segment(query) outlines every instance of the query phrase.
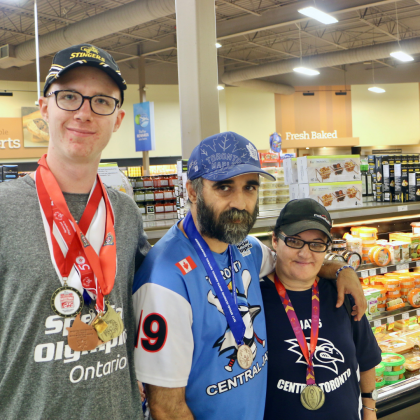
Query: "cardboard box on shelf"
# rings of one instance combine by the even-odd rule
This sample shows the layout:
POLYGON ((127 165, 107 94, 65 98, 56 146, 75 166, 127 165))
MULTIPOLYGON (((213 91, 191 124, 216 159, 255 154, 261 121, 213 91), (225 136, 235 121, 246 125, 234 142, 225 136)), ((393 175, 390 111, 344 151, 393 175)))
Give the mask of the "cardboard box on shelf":
POLYGON ((290 200, 298 199, 299 197, 299 184, 289 184, 289 194, 290 200))
POLYGON ((362 181, 357 181, 355 182, 341 182, 329 183, 299 184, 299 198, 312 198, 320 203, 329 210, 338 209, 350 208, 363 206, 362 197, 362 181))
POLYGON ((298 183, 298 173, 297 162, 297 158, 288 158, 284 160, 283 159, 284 180, 285 185, 296 184, 298 183))
POLYGON ((334 182, 357 181, 361 181, 360 162, 360 155, 338 155, 336 156, 306 156, 297 158, 298 176, 298 183, 315 183, 334 182))

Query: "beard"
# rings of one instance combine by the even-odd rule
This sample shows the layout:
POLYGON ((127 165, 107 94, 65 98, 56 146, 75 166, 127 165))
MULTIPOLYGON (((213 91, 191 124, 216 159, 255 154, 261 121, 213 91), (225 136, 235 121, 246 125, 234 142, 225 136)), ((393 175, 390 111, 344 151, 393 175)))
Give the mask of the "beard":
POLYGON ((197 220, 200 227, 200 233, 205 236, 216 239, 224 243, 235 245, 238 244, 244 240, 253 226, 256 220, 258 212, 258 203, 256 203, 254 210, 252 214, 245 210, 231 209, 223 212, 217 217, 212 206, 207 206, 201 194, 198 194, 197 199, 197 220))

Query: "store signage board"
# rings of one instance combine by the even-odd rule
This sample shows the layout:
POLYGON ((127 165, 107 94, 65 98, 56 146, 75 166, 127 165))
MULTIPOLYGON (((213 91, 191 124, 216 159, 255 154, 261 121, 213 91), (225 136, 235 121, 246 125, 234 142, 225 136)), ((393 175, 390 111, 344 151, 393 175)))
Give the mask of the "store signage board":
POLYGON ((98 174, 100 175, 101 179, 104 184, 117 190, 123 190, 125 191, 121 174, 119 169, 117 163, 100 163, 98 169, 98 174))
POLYGON ((40 158, 43 154, 47 153, 47 147, 25 147, 24 143, 22 123, 22 118, 0 118, 0 162, 4 159, 36 158, 40 158))
POLYGON ((302 133, 295 133, 287 132, 285 133, 286 139, 287 140, 313 139, 337 139, 337 129, 332 132, 324 132, 322 129, 321 132, 312 131, 309 133, 304 130, 302 133))
POLYGON ((142 151, 146 151, 155 150, 155 137, 154 114, 154 102, 144 102, 142 103, 133 104, 134 118, 135 148, 136 152, 142 151))

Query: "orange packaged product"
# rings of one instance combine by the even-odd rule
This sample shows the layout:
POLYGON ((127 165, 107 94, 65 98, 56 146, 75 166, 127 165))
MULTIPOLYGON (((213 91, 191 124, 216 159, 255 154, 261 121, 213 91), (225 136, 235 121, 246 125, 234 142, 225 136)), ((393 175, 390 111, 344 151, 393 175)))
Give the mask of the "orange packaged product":
POLYGON ((382 246, 377 246, 378 247, 375 247, 371 258, 371 253, 369 253, 372 263, 378 266, 385 266, 391 263, 391 253, 389 249, 382 246))
POLYGON ((415 288, 409 292, 407 296, 408 302, 411 306, 416 307, 420 307, 420 288, 415 288))
POLYGON ((386 287, 385 287, 382 285, 375 285, 374 287, 375 289, 380 291, 381 293, 381 297, 386 297, 387 292, 386 287))
POLYGON ((396 278, 399 278, 399 275, 397 274, 394 273, 396 272, 388 272, 390 273, 386 273, 385 272, 384 277, 396 278))
POLYGON ((381 304, 385 304, 387 299, 387 297, 385 296, 381 296, 377 298, 377 301, 381 304))
POLYGON ((383 284, 386 288, 388 290, 392 290, 400 287, 400 280, 397 278, 385 277, 384 280, 383 284))
POLYGON ((408 293, 412 290, 415 288, 414 287, 410 288, 401 288, 401 294, 403 295, 407 295, 408 297, 408 293))
POLYGON ((405 307, 405 303, 403 302, 401 298, 397 298, 390 301, 387 301, 386 306, 387 304, 387 311, 392 311, 401 308, 405 307))
POLYGON ((358 228, 358 232, 359 236, 363 239, 364 238, 369 239, 367 238, 372 238, 376 239, 377 235, 377 228, 368 227, 364 227, 362 226, 358 228))

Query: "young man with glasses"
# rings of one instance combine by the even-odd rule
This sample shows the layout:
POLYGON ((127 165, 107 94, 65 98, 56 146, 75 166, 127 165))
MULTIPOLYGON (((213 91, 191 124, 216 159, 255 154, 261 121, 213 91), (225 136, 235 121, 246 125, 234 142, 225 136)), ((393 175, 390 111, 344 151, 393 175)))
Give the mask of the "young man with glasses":
POLYGON ((0 317, 2 321, 0 336, 0 415, 2 419, 104 418, 137 420, 142 418, 141 402, 134 371, 133 356, 135 330, 131 292, 133 276, 150 248, 143 230, 141 216, 135 203, 126 195, 104 186, 97 174, 101 153, 122 123, 125 113, 122 109, 126 84, 113 58, 105 51, 88 44, 81 44, 60 51, 55 56, 44 87, 44 96, 39 99, 40 111, 49 128, 50 137, 47 155, 41 158, 37 172, 0 186, 0 317))

